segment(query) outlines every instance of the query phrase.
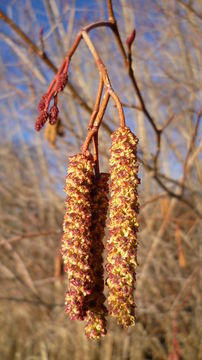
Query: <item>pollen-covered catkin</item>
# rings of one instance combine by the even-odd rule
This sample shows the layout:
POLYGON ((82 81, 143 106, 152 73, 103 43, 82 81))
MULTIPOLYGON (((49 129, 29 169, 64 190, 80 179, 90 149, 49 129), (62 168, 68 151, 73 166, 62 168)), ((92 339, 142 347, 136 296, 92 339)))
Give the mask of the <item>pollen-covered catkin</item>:
POLYGON ((138 229, 137 216, 139 206, 138 201, 137 187, 140 181, 138 177, 138 165, 137 161, 136 148, 138 141, 137 137, 131 132, 129 128, 125 127, 119 129, 112 134, 112 142, 110 164, 110 175, 111 179, 110 188, 111 192, 109 222, 109 237, 107 241, 107 263, 106 267, 108 276, 107 283, 109 290, 108 300, 109 308, 109 314, 116 318, 118 323, 126 327, 134 325, 135 321, 135 305, 134 298, 135 276, 137 249, 137 238, 136 234, 138 229))
POLYGON ((91 190, 94 176, 93 159, 90 155, 79 154, 70 158, 66 183, 65 191, 67 195, 66 204, 66 212, 64 218, 63 226, 64 234, 62 240, 62 253, 65 270, 67 273, 69 282, 67 291, 65 298, 66 311, 70 318, 71 319, 76 319, 83 320, 86 314, 85 301, 87 296, 92 293, 93 281, 93 273, 91 265, 91 260, 90 252, 92 243, 91 230, 91 190))
POLYGON ((93 184, 91 195, 92 203, 92 224, 91 228, 92 242, 91 252, 92 260, 92 268, 94 276, 94 283, 92 295, 91 294, 87 300, 87 310, 85 332, 86 336, 91 339, 97 339, 102 336, 106 335, 106 326, 107 324, 105 316, 107 312, 105 305, 104 307, 105 297, 103 292, 104 290, 104 275, 103 260, 102 256, 104 248, 103 242, 102 241, 104 236, 105 230, 104 231, 107 214, 108 204, 108 193, 109 189, 108 184, 109 174, 101 173, 95 180, 93 184))

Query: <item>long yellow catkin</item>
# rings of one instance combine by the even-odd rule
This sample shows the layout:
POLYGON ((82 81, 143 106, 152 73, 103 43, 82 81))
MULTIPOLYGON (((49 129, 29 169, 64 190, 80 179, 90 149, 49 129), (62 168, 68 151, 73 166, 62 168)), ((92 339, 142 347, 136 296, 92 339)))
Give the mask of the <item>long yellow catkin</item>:
POLYGON ((70 158, 69 162, 68 173, 66 180, 66 184, 65 191, 67 195, 66 204, 66 212, 64 218, 63 227, 64 233, 62 241, 62 253, 65 269, 67 273, 69 282, 68 287, 68 291, 65 298, 66 311, 70 318, 71 319, 75 319, 84 320, 86 313, 86 297, 92 293, 93 285, 93 273, 91 264, 92 258, 90 254, 92 244, 91 229, 91 216, 92 211, 91 198, 91 191, 94 175, 93 160, 91 156, 87 156, 82 154, 78 154, 70 158))
POLYGON ((107 214, 108 202, 108 184, 109 174, 101 173, 95 180, 92 189, 91 197, 92 199, 92 225, 91 227, 92 243, 91 253, 92 257, 92 268, 94 276, 94 283, 92 295, 89 297, 89 301, 87 303, 87 311, 85 331, 86 336, 91 339, 97 339, 102 336, 106 335, 107 329, 106 331, 107 322, 105 317, 107 312, 105 305, 104 307, 105 297, 103 292, 104 290, 104 275, 103 260, 102 255, 104 248, 103 242, 102 241, 104 236, 105 230, 104 231, 107 214))
POLYGON ((135 324, 135 305, 134 298, 135 276, 137 249, 137 238, 136 234, 138 230, 137 215, 139 206, 138 201, 137 187, 140 181, 138 177, 138 165, 137 161, 136 148, 138 141, 137 137, 131 132, 129 128, 120 128, 112 134, 112 142, 110 164, 110 171, 111 181, 110 188, 111 192, 109 222, 109 237, 107 241, 107 263, 106 267, 108 276, 107 283, 109 290, 108 300, 109 308, 109 312, 113 317, 117 318, 118 323, 126 327, 130 326, 135 324))

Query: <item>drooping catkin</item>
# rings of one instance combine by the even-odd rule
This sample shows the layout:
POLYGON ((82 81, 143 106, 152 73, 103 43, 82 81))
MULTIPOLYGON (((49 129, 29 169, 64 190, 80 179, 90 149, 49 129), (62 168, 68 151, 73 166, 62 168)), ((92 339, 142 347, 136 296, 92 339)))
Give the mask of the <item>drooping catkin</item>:
POLYGON ((135 305, 134 298, 135 276, 137 249, 137 238, 136 234, 138 229, 137 216, 139 206, 138 201, 137 187, 140 181, 138 177, 138 166, 136 152, 136 148, 138 141, 135 135, 131 132, 129 128, 124 128, 120 128, 112 134, 112 142, 110 164, 110 173, 111 181, 110 188, 111 192, 109 222, 109 237, 107 241, 107 263, 106 267, 108 276, 107 283, 109 290, 108 300, 109 308, 109 314, 116 318, 118 323, 126 327, 135 324, 135 305))
POLYGON ((92 202, 92 224, 91 228, 92 242, 91 252, 92 260, 92 268, 94 276, 94 282, 93 289, 92 293, 87 300, 87 310, 85 332, 86 336, 91 339, 97 339, 102 336, 106 335, 107 329, 106 331, 107 322, 105 316, 107 312, 105 305, 104 307, 105 297, 103 292, 104 290, 104 276, 103 259, 102 255, 104 250, 103 239, 105 231, 104 229, 107 215, 108 203, 108 193, 109 189, 108 184, 109 174, 101 173, 95 180, 93 185, 91 194, 92 202))
POLYGON ((91 294, 93 285, 93 273, 91 265, 91 261, 92 259, 90 253, 92 243, 91 230, 91 191, 94 175, 93 162, 93 158, 89 155, 78 154, 70 158, 66 183, 65 191, 67 195, 66 204, 66 212, 64 218, 63 227, 64 233, 62 241, 62 253, 65 270, 67 273, 69 282, 68 287, 68 291, 65 298, 66 311, 70 318, 71 319, 76 319, 83 320, 86 314, 85 301, 87 296, 91 294))

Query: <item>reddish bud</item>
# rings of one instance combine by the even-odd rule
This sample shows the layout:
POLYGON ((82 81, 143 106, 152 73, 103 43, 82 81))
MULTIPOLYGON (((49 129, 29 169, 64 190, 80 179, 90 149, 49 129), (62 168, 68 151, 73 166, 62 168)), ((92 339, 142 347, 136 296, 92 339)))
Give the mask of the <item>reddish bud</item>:
POLYGON ((129 37, 127 38, 126 42, 129 52, 130 50, 133 42, 134 42, 136 35, 136 30, 134 29, 129 37))
POLYGON ((66 74, 64 73, 63 73, 59 75, 57 79, 56 86, 56 91, 61 92, 63 91, 67 83, 67 81, 68 79, 66 74))
POLYGON ((49 123, 52 125, 56 124, 59 112, 59 110, 57 106, 55 105, 53 105, 50 110, 49 119, 49 123))
POLYGON ((42 111, 39 116, 35 124, 35 129, 36 131, 40 131, 42 127, 43 127, 46 122, 48 118, 48 112, 46 111, 42 111))
POLYGON ((39 31, 40 36, 43 36, 44 28, 42 26, 39 31))
POLYGON ((45 94, 43 94, 40 101, 38 105, 38 111, 41 112, 45 109, 46 102, 47 96, 46 92, 45 94))

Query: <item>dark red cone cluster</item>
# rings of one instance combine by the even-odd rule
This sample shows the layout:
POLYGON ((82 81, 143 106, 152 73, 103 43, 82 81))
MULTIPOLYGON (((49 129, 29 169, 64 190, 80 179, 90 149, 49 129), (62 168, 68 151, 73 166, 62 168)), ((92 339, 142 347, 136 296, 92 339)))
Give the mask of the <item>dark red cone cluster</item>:
POLYGON ((55 125, 58 119, 58 116, 59 110, 57 106, 57 97, 58 93, 63 91, 68 81, 68 76, 67 76, 69 61, 68 59, 65 59, 60 70, 59 70, 51 84, 47 92, 43 94, 39 103, 38 106, 39 115, 36 121, 35 126, 36 131, 40 131, 41 129, 45 124, 48 119, 49 119, 50 126, 51 125, 55 125), (54 101, 54 105, 49 109, 52 98, 54 101))
POLYGON ((42 110, 39 115, 37 120, 35 124, 35 127, 36 131, 42 130, 40 129, 43 127, 46 122, 48 118, 48 112, 44 110, 42 110))
POLYGON ((58 119, 59 110, 57 106, 58 105, 53 105, 50 110, 49 117, 49 123, 52 125, 56 124, 56 123, 58 119))

